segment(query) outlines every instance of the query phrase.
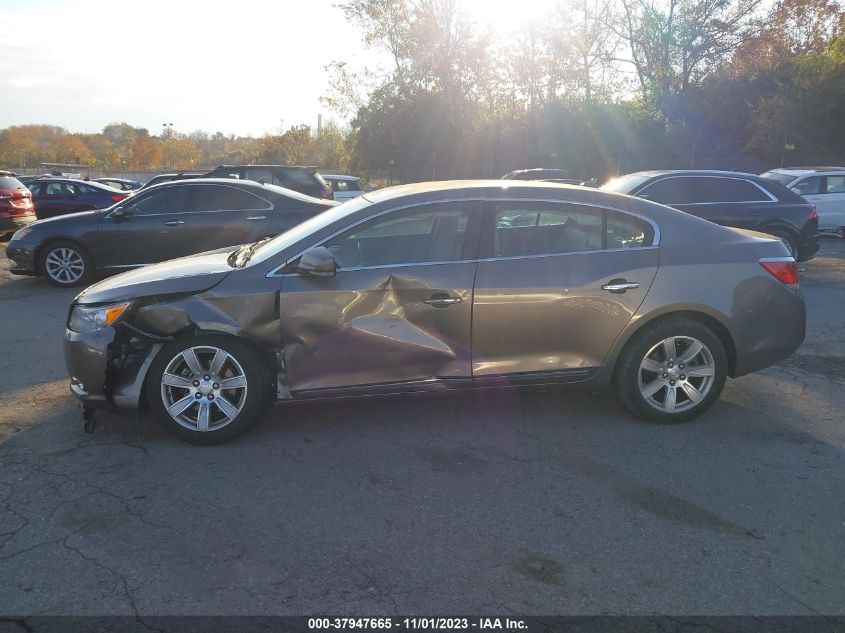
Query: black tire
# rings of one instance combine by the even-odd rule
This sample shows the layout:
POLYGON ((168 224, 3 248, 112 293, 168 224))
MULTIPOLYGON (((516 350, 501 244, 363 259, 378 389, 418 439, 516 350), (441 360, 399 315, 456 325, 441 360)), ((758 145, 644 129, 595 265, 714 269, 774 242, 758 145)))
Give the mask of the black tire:
POLYGON ((788 231, 779 229, 770 230, 765 232, 779 239, 787 248, 790 254, 797 262, 798 256, 798 251, 797 242, 794 236, 789 233, 788 231))
POLYGON ((614 385, 618 396, 624 405, 635 414, 651 421, 661 423, 677 423, 693 419, 704 412, 719 398, 727 377, 728 361, 722 342, 709 328, 695 320, 681 317, 669 317, 645 326, 629 340, 618 360, 614 377, 614 385), (666 349, 661 342, 675 338, 671 346, 677 350, 676 358, 671 360, 673 367, 669 367, 670 360, 664 357, 666 349), (691 339, 701 343, 705 348, 690 359, 688 366, 681 362, 686 352, 694 352, 691 339), (640 365, 645 362, 659 357, 657 364, 666 368, 663 374, 645 369, 640 365), (641 390, 641 385, 647 392, 652 385, 658 385, 658 381, 662 383, 661 388, 648 398, 641 390), (703 374, 709 371, 712 364, 712 377, 687 375, 684 370, 703 374), (657 408, 659 404, 667 408, 677 403, 678 410, 672 412, 657 408), (703 395, 697 403, 686 393, 703 395), (705 385, 709 385, 703 394, 697 390, 705 385), (670 389, 674 394, 674 400, 669 400, 670 389), (700 361, 708 358, 712 359, 712 363, 700 361))
POLYGON ((249 430, 257 421, 270 400, 270 379, 267 364, 249 345, 232 336, 203 335, 176 340, 162 348, 154 360, 146 379, 145 394, 149 409, 168 432, 189 443, 200 445, 213 445, 228 442, 249 430), (162 379, 166 370, 176 370, 181 367, 181 371, 175 374, 176 379, 187 378, 191 387, 164 385, 162 379), (210 349, 221 350, 235 360, 232 365, 227 358, 218 374, 211 373, 215 353, 210 349), (205 375, 192 373, 189 365, 180 354, 192 349, 205 375), (189 397, 194 398, 184 411, 175 418, 168 412, 165 401, 175 404, 189 397), (214 386, 225 380, 240 377, 246 378, 242 394, 239 388, 227 390, 221 385, 219 389, 214 386), (237 408, 238 412, 227 422, 220 420, 227 415, 221 407, 220 402, 225 402, 227 407, 237 408), (200 413, 201 406, 206 406, 209 412, 206 423, 209 430, 201 430, 200 413), (208 397, 205 388, 211 389, 216 401, 208 397))
POLYGON ((79 244, 70 240, 57 240, 47 244, 40 252, 38 262, 40 273, 48 282, 57 287, 65 288, 88 285, 94 280, 95 272, 93 260, 87 250, 79 244), (55 258, 65 259, 59 255, 71 253, 75 254, 66 261, 80 262, 82 267, 79 277, 75 277, 79 269, 75 268, 67 270, 63 280, 63 273, 56 267, 55 258))

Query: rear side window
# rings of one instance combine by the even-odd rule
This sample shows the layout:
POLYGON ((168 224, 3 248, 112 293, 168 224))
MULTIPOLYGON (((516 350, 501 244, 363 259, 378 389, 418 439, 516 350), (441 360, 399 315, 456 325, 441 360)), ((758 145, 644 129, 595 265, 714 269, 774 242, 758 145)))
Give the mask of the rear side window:
POLYGON ((25 189, 24 185, 19 181, 15 178, 10 176, 0 176, 0 189, 7 190, 20 190, 25 189))
POLYGON ((283 179, 279 177, 269 170, 262 168, 245 168, 245 178, 251 180, 265 184, 273 184, 284 187, 285 183, 283 179))
POLYGON ((43 193, 48 196, 67 196, 76 195, 77 189, 73 184, 60 182, 48 182, 43 193))
POLYGON ((791 186, 794 189, 798 189, 801 196, 819 194, 821 191, 821 178, 817 176, 805 178, 791 186))
POLYGON ((653 227, 645 221, 635 217, 611 212, 607 212, 606 228, 607 240, 606 246, 608 249, 635 248, 649 246, 653 243, 654 235, 653 227))
POLYGON ((288 185, 282 185, 285 186, 289 186, 293 184, 312 186, 319 183, 314 174, 304 169, 290 169, 284 171, 283 176, 288 183, 288 185))
POLYGON ((693 202, 704 203, 741 202, 762 202, 772 200, 760 187, 747 180, 736 178, 729 178, 709 177, 707 178, 688 178, 690 190, 689 197, 693 202))
POLYGON ((604 245, 603 216, 602 211, 574 205, 530 203, 502 203, 495 205, 494 257, 509 257, 567 253, 602 249, 604 245))
POLYGON ((361 189, 359 181, 347 180, 336 180, 332 182, 334 192, 360 192, 361 189))
POLYGON ((217 186, 209 186, 205 185, 198 188, 195 195, 194 210, 199 211, 240 210, 257 210, 270 208, 268 203, 257 196, 233 187, 217 186))
POLYGON ((827 182, 826 193, 845 193, 845 176, 839 175, 834 176, 827 176, 827 182))
POLYGON ((648 222, 629 215, 596 208, 563 203, 500 203, 495 205, 494 257, 522 257, 527 256, 572 253, 610 249, 633 248, 649 246, 653 243, 654 230, 648 222))

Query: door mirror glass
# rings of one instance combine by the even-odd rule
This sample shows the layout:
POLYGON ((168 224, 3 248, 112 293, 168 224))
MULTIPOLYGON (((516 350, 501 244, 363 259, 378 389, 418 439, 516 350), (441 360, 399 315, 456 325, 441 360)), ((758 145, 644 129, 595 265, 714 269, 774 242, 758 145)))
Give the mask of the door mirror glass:
POLYGON ((329 249, 323 246, 319 246, 307 250, 300 258, 299 262, 296 267, 297 272, 310 275, 322 277, 335 276, 337 267, 334 257, 329 249))
POLYGON ((135 207, 131 205, 126 205, 117 208, 111 212, 110 217, 116 220, 124 220, 130 218, 133 214, 135 210, 135 207))
POLYGON ((791 190, 792 192, 797 194, 799 195, 803 195, 803 193, 801 189, 797 187, 792 187, 791 190))

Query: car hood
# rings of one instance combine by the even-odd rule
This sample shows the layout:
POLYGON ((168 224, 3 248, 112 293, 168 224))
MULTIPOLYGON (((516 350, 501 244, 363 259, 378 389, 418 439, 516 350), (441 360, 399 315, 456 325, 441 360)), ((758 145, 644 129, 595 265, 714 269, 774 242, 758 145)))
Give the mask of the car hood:
POLYGON ((30 225, 30 227, 48 231, 61 230, 67 227, 74 227, 84 225, 96 225, 99 221, 103 214, 104 210, 99 209, 97 210, 76 212, 49 218, 40 219, 30 225))
POLYGON ((228 256, 236 247, 225 248, 147 266, 108 278, 87 288, 77 296, 76 301, 83 304, 92 304, 107 303, 155 295, 187 293, 197 293, 209 289, 224 279, 233 269, 227 262, 228 256))

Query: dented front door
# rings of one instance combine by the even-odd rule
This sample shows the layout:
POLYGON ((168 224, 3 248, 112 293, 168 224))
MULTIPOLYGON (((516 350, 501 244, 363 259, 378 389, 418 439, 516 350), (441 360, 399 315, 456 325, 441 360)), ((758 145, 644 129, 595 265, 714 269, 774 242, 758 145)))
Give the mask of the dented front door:
POLYGON ((415 386, 422 382, 436 386, 471 377, 471 315, 476 267, 478 208, 475 202, 454 202, 421 205, 383 214, 322 243, 334 253, 338 264, 337 273, 329 278, 291 272, 283 275, 280 308, 284 360, 280 378, 280 389, 295 394, 336 388, 395 385, 415 386))

